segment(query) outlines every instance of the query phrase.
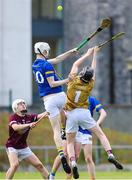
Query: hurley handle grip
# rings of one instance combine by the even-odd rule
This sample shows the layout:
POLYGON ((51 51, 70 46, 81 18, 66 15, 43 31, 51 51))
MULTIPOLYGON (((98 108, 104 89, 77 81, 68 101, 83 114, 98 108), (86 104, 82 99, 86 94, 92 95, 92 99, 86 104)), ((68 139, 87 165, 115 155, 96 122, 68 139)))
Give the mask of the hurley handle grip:
POLYGON ((93 34, 92 33, 90 37, 89 35, 89 37, 84 39, 79 45, 77 48, 77 50, 79 50, 83 47, 84 47, 87 42, 91 39, 98 33, 103 30, 100 26, 93 34))
POLYGON ((84 39, 77 48, 77 51, 81 49, 88 41, 87 39, 84 39))

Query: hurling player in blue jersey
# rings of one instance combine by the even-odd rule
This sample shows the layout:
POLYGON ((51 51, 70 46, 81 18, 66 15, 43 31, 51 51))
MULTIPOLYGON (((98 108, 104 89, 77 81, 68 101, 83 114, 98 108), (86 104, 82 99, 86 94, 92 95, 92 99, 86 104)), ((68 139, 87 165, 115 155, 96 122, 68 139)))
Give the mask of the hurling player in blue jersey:
MULTIPOLYGON (((81 149, 81 145, 82 145, 84 153, 84 155, 88 170, 90 176, 90 180, 95 180, 95 166, 92 157, 92 135, 90 131, 88 130, 83 129, 80 127, 79 126, 79 130, 76 135, 75 144, 75 149, 76 157, 78 160, 80 153, 81 149)), ((89 109, 92 116, 93 116, 94 111, 95 111, 100 114, 99 115, 97 122, 98 126, 99 124, 100 126, 105 119, 107 115, 105 110, 103 108, 99 101, 94 97, 90 96, 88 99, 89 103, 89 109)))
POLYGON ((50 113, 49 117, 53 131, 54 135, 54 140, 60 156, 63 167, 66 173, 71 173, 71 171, 70 167, 67 162, 66 157, 65 157, 62 144, 61 133, 60 123, 61 119, 61 112, 66 102, 66 96, 62 89, 62 85, 68 83, 68 78, 66 79, 60 80, 56 73, 54 68, 52 64, 56 64, 75 54, 76 54, 77 50, 75 49, 70 50, 52 59, 48 59, 49 55, 50 47, 48 43, 44 42, 37 42, 34 47, 34 50, 36 54, 36 59, 33 64, 32 67, 38 87, 40 97, 43 99, 44 104, 46 111, 50 113))
MULTIPOLYGON (((89 130, 85 130, 80 127, 76 135, 75 144, 75 151, 76 157, 78 160, 80 153, 81 149, 81 145, 82 145, 84 153, 85 159, 90 177, 90 180, 95 180, 95 166, 92 157, 92 135, 90 131, 89 130)), ((90 95, 88 99, 89 103, 89 109, 91 113, 92 117, 94 112, 95 111, 99 113, 99 116, 97 121, 98 126, 99 125, 103 122, 106 117, 106 112, 103 108, 103 107, 100 103, 95 97, 91 96, 90 95)), ((55 177, 56 171, 58 170, 60 163, 60 161, 58 157, 55 158, 54 164, 52 168, 52 172, 50 174, 50 180, 53 180, 55 177)), ((72 177, 72 175, 68 175, 67 178, 67 179, 71 179, 72 177)), ((67 138, 66 137, 64 138, 63 136, 63 140, 67 138)))

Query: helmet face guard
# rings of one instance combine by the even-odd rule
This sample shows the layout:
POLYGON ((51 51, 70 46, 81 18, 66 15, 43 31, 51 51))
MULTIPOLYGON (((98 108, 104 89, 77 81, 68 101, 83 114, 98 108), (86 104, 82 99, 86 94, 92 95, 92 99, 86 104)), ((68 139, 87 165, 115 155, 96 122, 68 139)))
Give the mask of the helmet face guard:
MULTIPOLYGON (((44 50, 43 53, 41 52, 39 48, 38 47, 39 54, 41 54, 44 58, 48 58, 50 54, 50 50, 44 50), (46 52, 46 54, 44 56, 44 52, 46 52)), ((37 52, 37 54, 38 54, 38 53, 37 52)))
POLYGON ((80 78, 83 82, 87 83, 91 80, 93 76, 94 70, 88 66, 86 68, 85 66, 79 74, 80 78))
POLYGON ((21 114, 24 115, 27 113, 27 109, 23 110, 21 110, 21 114))

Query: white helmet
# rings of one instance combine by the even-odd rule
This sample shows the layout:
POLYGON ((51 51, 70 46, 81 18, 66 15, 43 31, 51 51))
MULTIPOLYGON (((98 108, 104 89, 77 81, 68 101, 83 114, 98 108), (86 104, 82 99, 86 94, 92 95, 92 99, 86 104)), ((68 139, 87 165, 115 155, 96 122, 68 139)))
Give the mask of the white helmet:
POLYGON ((36 44, 35 42, 34 49, 35 53, 37 54, 41 54, 42 52, 42 55, 44 51, 45 51, 49 52, 50 48, 49 44, 45 42, 37 42, 36 44))
POLYGON ((26 104, 25 100, 21 99, 17 99, 13 101, 12 105, 12 109, 15 114, 18 110, 17 107, 18 109, 18 104, 22 102, 26 104))

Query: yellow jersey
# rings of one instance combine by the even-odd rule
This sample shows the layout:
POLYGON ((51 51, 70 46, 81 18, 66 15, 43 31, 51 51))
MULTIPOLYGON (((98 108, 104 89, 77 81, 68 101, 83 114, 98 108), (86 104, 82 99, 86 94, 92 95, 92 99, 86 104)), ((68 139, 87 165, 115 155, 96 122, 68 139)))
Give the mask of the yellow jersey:
POLYGON ((88 106, 88 96, 90 96, 92 90, 94 85, 94 81, 93 79, 87 83, 84 83, 82 80, 81 81, 79 76, 76 76, 73 80, 68 83, 67 94, 67 99, 66 104, 65 106, 66 110, 72 110, 76 108, 86 108, 87 110, 88 106))

